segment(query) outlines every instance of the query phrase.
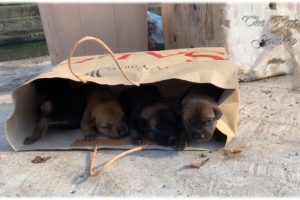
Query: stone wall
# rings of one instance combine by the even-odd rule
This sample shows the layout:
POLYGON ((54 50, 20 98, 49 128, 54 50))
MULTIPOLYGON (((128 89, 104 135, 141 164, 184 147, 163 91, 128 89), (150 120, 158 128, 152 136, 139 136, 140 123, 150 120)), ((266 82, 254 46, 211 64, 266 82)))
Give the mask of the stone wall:
POLYGON ((0 45, 8 44, 12 44, 26 42, 41 40, 45 40, 43 29, 41 21, 37 4, 0 4, 0 45))

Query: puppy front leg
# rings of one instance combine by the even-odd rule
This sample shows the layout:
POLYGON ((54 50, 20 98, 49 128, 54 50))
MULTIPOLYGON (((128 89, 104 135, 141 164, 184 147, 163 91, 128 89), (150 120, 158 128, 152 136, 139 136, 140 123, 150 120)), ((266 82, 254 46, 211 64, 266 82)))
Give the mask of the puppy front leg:
POLYGON ((187 145, 187 140, 185 134, 181 134, 183 135, 179 138, 178 142, 175 143, 172 147, 173 149, 177 151, 181 151, 185 149, 187 145))
POLYGON ((94 124, 92 119, 91 121, 90 114, 89 110, 86 110, 84 113, 83 117, 81 121, 81 129, 84 135, 85 141, 92 141, 96 139, 96 132, 93 128, 94 124))
POLYGON ((143 135, 142 135, 134 124, 135 123, 130 122, 132 123, 129 123, 129 136, 132 144, 136 145, 140 145, 143 144, 143 135))
POLYGON ((49 120, 45 118, 43 118, 39 120, 36 126, 33 134, 29 137, 25 138, 23 143, 26 145, 28 145, 32 144, 37 141, 47 132, 49 125, 49 120))
POLYGON ((188 141, 188 138, 186 133, 184 129, 184 127, 182 123, 180 123, 180 131, 179 135, 178 140, 172 147, 173 149, 177 151, 181 151, 185 149, 187 145, 188 141))

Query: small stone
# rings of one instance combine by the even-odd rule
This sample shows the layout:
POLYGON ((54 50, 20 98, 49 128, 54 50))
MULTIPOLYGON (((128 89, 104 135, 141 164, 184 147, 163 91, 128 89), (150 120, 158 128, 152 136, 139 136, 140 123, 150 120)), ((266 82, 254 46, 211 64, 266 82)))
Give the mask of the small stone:
POLYGON ((71 193, 71 194, 75 194, 76 192, 74 189, 71 193))
POLYGON ((166 188, 166 185, 161 186, 164 188, 166 188))
POLYGON ((295 155, 298 156, 298 153, 296 151, 295 155))
POLYGON ((43 156, 36 156, 31 162, 36 164, 39 163, 44 163, 48 161, 50 158, 51 160, 51 156, 41 157, 43 156))
POLYGON ((262 92, 266 94, 270 94, 272 92, 268 90, 263 90, 262 92))
POLYGON ((205 158, 203 157, 208 157, 204 154, 202 153, 201 152, 200 157, 205 158))

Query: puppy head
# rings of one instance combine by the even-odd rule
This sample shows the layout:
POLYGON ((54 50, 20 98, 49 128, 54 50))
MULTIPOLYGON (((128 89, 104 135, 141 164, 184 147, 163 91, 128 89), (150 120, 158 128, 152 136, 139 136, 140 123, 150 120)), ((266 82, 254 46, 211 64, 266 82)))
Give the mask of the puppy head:
POLYGON ((179 136, 179 129, 177 128, 178 124, 178 118, 175 114, 175 113, 170 107, 165 104, 161 103, 160 103, 153 106, 148 107, 143 110, 140 116, 139 125, 138 125, 142 132, 146 133, 149 138, 160 145, 167 146, 171 146, 178 142, 179 136))
POLYGON ((221 118, 222 114, 221 110, 220 109, 217 104, 208 101, 202 100, 204 101, 201 100, 197 101, 192 101, 187 104, 183 107, 182 115, 182 119, 187 132, 189 137, 192 141, 201 141, 205 142, 211 140, 213 135, 216 128, 216 126, 217 120, 221 118))
POLYGON ((42 95, 38 96, 38 99, 37 99, 39 107, 39 111, 38 111, 41 115, 42 116, 46 117, 50 117, 53 113, 57 111, 57 106, 58 108, 59 103, 57 99, 56 97, 55 99, 55 95, 51 95, 47 94, 48 95, 42 95))
POLYGON ((128 130, 127 126, 125 122, 125 115, 119 102, 114 100, 110 100, 97 105, 93 108, 92 113, 92 123, 96 128, 98 132, 106 136, 111 138, 116 139, 127 136, 128 134, 128 130))
POLYGON ((40 110, 43 115, 48 115, 52 112, 53 108, 53 103, 50 101, 45 101, 41 103, 40 110))

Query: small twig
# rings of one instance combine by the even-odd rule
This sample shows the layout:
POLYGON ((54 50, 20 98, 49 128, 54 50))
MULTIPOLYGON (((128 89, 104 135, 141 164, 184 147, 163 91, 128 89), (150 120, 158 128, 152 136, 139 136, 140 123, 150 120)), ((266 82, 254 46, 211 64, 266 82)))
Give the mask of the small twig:
POLYGON ((199 168, 203 166, 209 159, 210 158, 205 158, 207 159, 201 161, 201 162, 197 163, 193 163, 189 166, 192 168, 199 168))
POLYGON ((94 177, 102 173, 116 161, 121 158, 125 156, 134 152, 142 150, 149 146, 149 144, 148 144, 128 150, 119 154, 113 158, 97 171, 95 173, 93 170, 94 165, 96 158, 97 151, 98 145, 95 145, 92 158, 90 164, 90 173, 89 171, 90 176, 94 177))
POLYGON ((224 154, 225 156, 229 156, 235 154, 241 153, 242 151, 243 150, 235 149, 233 150, 224 150, 224 154))

